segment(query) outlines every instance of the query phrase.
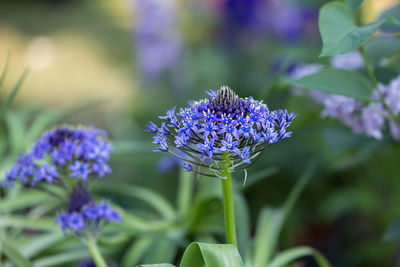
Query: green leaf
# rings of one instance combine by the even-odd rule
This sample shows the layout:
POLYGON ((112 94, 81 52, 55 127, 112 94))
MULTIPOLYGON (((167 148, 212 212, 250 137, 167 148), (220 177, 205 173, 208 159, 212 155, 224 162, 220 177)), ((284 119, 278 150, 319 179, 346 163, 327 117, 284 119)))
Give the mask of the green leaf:
MULTIPOLYGON (((147 254, 153 244, 154 240, 154 239, 149 236, 144 236, 136 240, 135 240, 129 248, 125 252, 123 257, 121 266, 124 267, 129 267, 133 266, 138 263, 143 256, 143 255, 147 254)), ((146 265, 140 265, 143 266, 148 266, 146 265)))
POLYGON ((279 267, 286 266, 290 263, 300 258, 308 256, 313 256, 316 261, 319 265, 321 267, 328 267, 332 266, 330 264, 322 254, 316 250, 310 247, 303 246, 301 247, 297 247, 286 250, 280 253, 272 260, 270 264, 268 264, 268 267, 279 267))
POLYGON ((0 118, 2 118, 12 101, 15 97, 23 82, 25 78, 28 73, 28 69, 26 69, 20 77, 16 84, 11 91, 11 92, 3 103, 1 104, 0 109, 0 118))
POLYGON ((294 205, 302 192, 310 180, 314 172, 316 166, 315 162, 312 161, 289 194, 283 206, 283 208, 279 209, 264 208, 258 221, 256 233, 254 257, 253 259, 254 267, 265 267, 271 259, 276 249, 283 224, 290 214, 294 205))
POLYGON ((144 262, 149 263, 165 262, 169 262, 173 261, 176 255, 177 251, 177 247, 176 242, 174 239, 176 237, 166 237, 162 235, 155 235, 154 238, 155 239, 150 251, 144 260, 144 262))
POLYGON ((383 12, 377 21, 381 21, 385 22, 381 26, 381 30, 387 32, 399 32, 400 22, 400 5, 397 5, 383 12))
POLYGON ((234 197, 235 217, 237 233, 238 243, 238 247, 239 251, 245 261, 246 250, 248 249, 250 242, 250 230, 249 211, 248 206, 244 197, 240 194, 236 194, 234 197))
POLYGON ((107 192, 114 192, 119 195, 123 195, 128 196, 142 200, 143 202, 147 204, 155 210, 162 216, 170 219, 175 217, 175 211, 171 204, 164 198, 161 195, 143 187, 126 184, 112 182, 108 182, 104 181, 93 186, 95 190, 107 190, 107 192))
MULTIPOLYGON (((81 260, 90 257, 90 255, 89 251, 80 249, 78 250, 70 251, 56 255, 51 256, 43 257, 35 261, 34 262, 34 266, 37 267, 52 267, 81 260)), ((72 264, 67 265, 72 267, 72 264)))
POLYGON ((24 256, 28 258, 31 258, 36 255, 49 248, 50 248, 59 242, 63 240, 68 239, 62 232, 63 231, 56 231, 46 234, 41 234, 40 236, 33 238, 31 237, 28 242, 27 241, 24 245, 20 246, 21 251, 24 256))
POLYGON ((1 244, 2 245, 2 249, 7 258, 17 267, 33 267, 33 265, 25 258, 20 253, 16 248, 12 246, 10 242, 6 241, 1 244))
POLYGON ((370 64, 373 68, 378 65, 380 60, 391 56, 395 54, 400 52, 400 40, 397 38, 377 38, 373 40, 372 40, 365 45, 365 51, 370 64))
POLYGON ((5 63, 2 73, 0 77, 0 92, 2 87, 2 86, 4 82, 8 69, 9 63, 9 54, 7 54, 6 62, 5 63))
POLYGON ((345 3, 335 2, 331 2, 324 5, 320 10, 319 23, 319 27, 323 43, 323 48, 320 56, 331 56, 339 54, 345 54, 359 48, 385 21, 382 19, 364 26, 358 27, 356 24, 353 12, 345 3))
POLYGON ((325 68, 318 72, 298 79, 287 79, 286 81, 295 86, 308 89, 314 90, 318 90, 325 93, 342 95, 360 100, 364 100, 369 101, 371 94, 373 90, 373 87, 369 80, 362 75, 356 72, 347 70, 330 68, 325 68))
POLYGON ((238 251, 233 245, 229 244, 210 244, 197 242, 193 242, 187 247, 185 251, 181 262, 180 267, 238 267, 244 267, 244 266, 238 251))
POLYGON ((171 264, 165 263, 163 264, 148 264, 136 266, 139 267, 174 267, 176 266, 171 264))
POLYGON ((363 0, 346 0, 346 4, 354 11, 356 11, 360 6, 363 2, 363 0))
POLYGON ((59 228, 54 222, 54 218, 43 218, 37 219, 27 218, 23 216, 0 216, 0 227, 8 227, 19 228, 30 229, 39 230, 54 231, 59 228))
POLYGON ((291 213, 292 210, 299 197, 308 183, 312 177, 314 173, 316 166, 316 162, 311 162, 308 167, 302 175, 298 180, 296 184, 289 194, 287 198, 283 207, 284 213, 284 220, 286 220, 291 213))
POLYGON ((253 263, 254 267, 265 267, 270 260, 277 246, 278 240, 280 233, 284 217, 284 213, 282 209, 264 208, 261 213, 258 222, 256 232, 255 245, 255 249, 253 259, 253 263))
POLYGON ((18 195, 11 198, 5 199, 0 202, 0 211, 3 212, 10 212, 15 210, 33 206, 38 204, 42 202, 43 200, 48 199, 48 195, 45 194, 41 192, 33 191, 25 191, 21 194, 18 194, 18 195))
POLYGON ((179 179, 179 187, 177 195, 177 204, 178 210, 181 216, 185 216, 189 211, 192 206, 193 198, 192 193, 193 195, 193 186, 194 180, 193 173, 189 172, 187 172, 182 168, 180 168, 179 179))
POLYGON ((400 218, 396 218, 390 225, 387 229, 384 235, 384 240, 387 241, 395 241, 400 240, 400 218))

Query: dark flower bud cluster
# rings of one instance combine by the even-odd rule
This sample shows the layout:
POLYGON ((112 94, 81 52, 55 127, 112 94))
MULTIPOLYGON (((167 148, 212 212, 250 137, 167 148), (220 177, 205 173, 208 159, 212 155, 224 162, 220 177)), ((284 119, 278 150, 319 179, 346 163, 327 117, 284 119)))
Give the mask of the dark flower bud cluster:
POLYGON ((111 169, 107 163, 109 159, 109 155, 113 148, 106 138, 107 132, 91 127, 81 127, 61 126, 47 132, 35 143, 32 150, 28 153, 20 155, 17 161, 6 174, 6 178, 2 185, 12 185, 15 180, 19 180, 28 185, 33 186, 40 182, 45 182, 51 184, 56 180, 57 182, 64 177, 75 177, 87 181, 89 177, 98 177, 102 178, 106 173, 111 173, 111 169))
POLYGON ((82 183, 75 184, 75 186, 70 196, 69 211, 62 213, 57 216, 56 223, 60 224, 63 231, 70 230, 82 237, 89 233, 94 236, 97 236, 104 224, 115 221, 121 224, 121 218, 118 212, 112 208, 107 202, 102 202, 97 205, 93 202, 89 193, 82 183))
MULTIPOLYGON (((96 265, 94 261, 92 260, 94 259, 86 259, 84 260, 83 260, 76 265, 76 267, 96 267, 96 265)), ((118 267, 118 265, 117 264, 113 262, 108 262, 107 260, 107 266, 110 267, 118 267)))
POLYGON ((255 100, 251 97, 241 98, 237 95, 227 86, 223 86, 217 91, 208 91, 209 98, 190 102, 188 107, 182 108, 177 113, 175 107, 167 111, 165 116, 159 116, 163 121, 159 127, 153 122, 148 123, 146 131, 155 135, 153 143, 159 145, 155 151, 166 151, 179 158, 186 161, 184 165, 185 170, 198 172, 204 175, 218 176, 221 171, 221 163, 227 160, 231 163, 230 172, 244 169, 257 160, 268 146, 292 135, 286 130, 296 115, 285 110, 271 110, 261 101, 255 100), (192 165, 207 169, 207 173, 198 171, 192 165))

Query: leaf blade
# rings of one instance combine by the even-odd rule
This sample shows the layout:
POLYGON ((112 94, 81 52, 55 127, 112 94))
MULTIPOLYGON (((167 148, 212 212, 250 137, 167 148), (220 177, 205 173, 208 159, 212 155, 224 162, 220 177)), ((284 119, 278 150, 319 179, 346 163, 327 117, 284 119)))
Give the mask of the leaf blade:
POLYGON ((359 73, 350 71, 349 70, 330 68, 325 68, 316 73, 296 79, 289 78, 285 80, 292 85, 306 89, 317 90, 325 93, 341 95, 364 101, 370 101, 373 88, 371 82, 359 73))
POLYGON ((343 3, 334 1, 326 4, 320 9, 319 21, 318 22, 323 44, 323 48, 320 57, 325 56, 331 56, 339 54, 345 54, 359 48, 386 20, 381 20, 359 27, 356 24, 353 12, 350 7, 343 3))
POLYGON ((302 247, 297 247, 289 249, 286 250, 278 254, 271 262, 268 266, 271 267, 280 267, 285 266, 299 258, 307 256, 313 256, 315 260, 316 260, 320 267, 329 267, 331 266, 327 259, 319 252, 316 250, 310 247, 304 246, 300 246, 302 247))
POLYGON ((187 247, 185 251, 181 262, 180 267, 221 267, 225 266, 236 267, 244 267, 244 266, 238 251, 233 245, 229 244, 213 244, 194 242, 187 247))

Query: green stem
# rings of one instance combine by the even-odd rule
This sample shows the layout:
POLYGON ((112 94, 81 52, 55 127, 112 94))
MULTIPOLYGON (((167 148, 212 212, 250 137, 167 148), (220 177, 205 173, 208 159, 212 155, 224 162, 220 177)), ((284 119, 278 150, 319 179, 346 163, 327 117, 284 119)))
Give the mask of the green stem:
POLYGON ((367 56, 365 52, 365 49, 363 45, 360 46, 360 51, 363 57, 365 64, 367 72, 374 86, 377 90, 380 96, 382 103, 388 112, 389 112, 390 116, 394 122, 395 121, 400 127, 400 122, 399 118, 395 115, 393 111, 387 103, 384 95, 378 85, 377 80, 369 63, 367 56))
POLYGON ((89 237, 87 241, 87 245, 91 255, 97 267, 107 267, 106 261, 104 259, 100 252, 96 242, 95 238, 91 237, 89 237))
POLYGON ((228 244, 231 244, 237 247, 236 229, 235 224, 234 210, 234 206, 232 186, 232 179, 231 174, 229 171, 229 167, 232 164, 229 158, 229 154, 225 152, 223 157, 224 161, 220 164, 223 170, 221 173, 222 176, 226 177, 226 179, 221 179, 222 186, 223 200, 223 205, 225 225, 226 240, 228 244))

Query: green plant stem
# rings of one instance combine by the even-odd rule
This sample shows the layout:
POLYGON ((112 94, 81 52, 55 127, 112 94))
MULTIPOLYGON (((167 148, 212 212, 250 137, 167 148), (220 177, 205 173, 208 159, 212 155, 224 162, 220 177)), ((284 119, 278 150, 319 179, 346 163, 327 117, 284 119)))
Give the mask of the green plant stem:
POLYGON ((389 112, 390 116, 394 122, 395 121, 400 127, 400 122, 399 118, 395 115, 393 111, 387 103, 384 95, 378 85, 377 80, 370 65, 366 54, 365 51, 364 45, 361 45, 360 47, 360 51, 363 57, 365 64, 367 72, 373 84, 373 85, 377 90, 380 96, 382 103, 388 112, 389 112))
POLYGON ((224 212, 225 228, 226 240, 228 244, 231 244, 237 247, 236 229, 235 224, 234 208, 234 204, 232 186, 232 179, 231 174, 229 171, 229 167, 231 164, 228 153, 224 153, 224 160, 221 164, 222 170, 221 175, 227 179, 221 179, 222 186, 223 200, 223 208, 224 212))
POLYGON ((97 267, 107 267, 106 261, 104 259, 100 252, 96 242, 95 238, 91 237, 89 237, 87 241, 87 245, 91 255, 97 267))

